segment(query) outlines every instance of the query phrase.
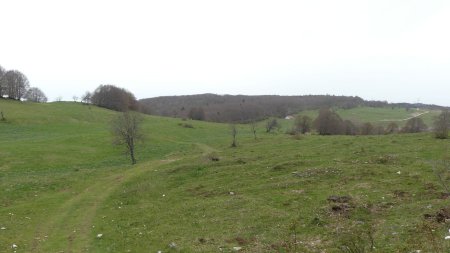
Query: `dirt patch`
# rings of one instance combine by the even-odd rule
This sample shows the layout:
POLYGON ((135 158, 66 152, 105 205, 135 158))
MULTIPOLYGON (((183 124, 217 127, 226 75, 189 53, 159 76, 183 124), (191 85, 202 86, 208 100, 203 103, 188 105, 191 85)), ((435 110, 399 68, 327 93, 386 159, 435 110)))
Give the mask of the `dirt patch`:
POLYGON ((389 154, 385 154, 387 155, 383 155, 375 157, 371 159, 371 163, 377 164, 381 164, 385 165, 390 164, 396 164, 398 160, 398 156, 397 155, 389 154))
POLYGON ((393 193, 394 197, 402 199, 410 197, 411 195, 410 193, 400 190, 395 190, 393 193))
POLYGON ((352 210, 353 210, 355 206, 352 202, 352 198, 349 196, 340 196, 332 195, 327 198, 328 201, 332 203, 330 207, 331 212, 333 215, 337 215, 342 216, 349 218, 352 210))
POLYGON ((241 237, 236 237, 232 239, 225 240, 225 242, 232 244, 238 243, 237 244, 240 246, 245 246, 255 241, 255 239, 254 238, 250 239, 246 239, 241 237))
POLYGON ((424 218, 428 220, 434 220, 439 223, 449 223, 450 221, 450 207, 444 207, 446 208, 442 208, 439 210, 434 214, 424 214, 424 218))

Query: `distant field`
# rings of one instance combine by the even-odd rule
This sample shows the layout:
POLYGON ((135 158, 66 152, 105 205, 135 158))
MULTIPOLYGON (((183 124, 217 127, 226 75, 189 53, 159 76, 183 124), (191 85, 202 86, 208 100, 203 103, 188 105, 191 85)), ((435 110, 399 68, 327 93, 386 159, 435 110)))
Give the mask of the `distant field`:
MULTIPOLYGON (((407 110, 403 108, 393 107, 395 108, 387 107, 378 108, 374 107, 356 107, 358 108, 346 109, 338 109, 337 112, 343 119, 347 119, 352 121, 356 123, 361 123, 370 122, 376 125, 381 125, 385 126, 391 122, 395 122, 401 126, 409 119, 417 116, 423 119, 428 126, 432 126, 434 120, 437 115, 439 115, 440 111, 434 110, 423 110, 413 109, 407 110)), ((306 115, 315 118, 318 114, 317 109, 312 111, 307 111, 299 113, 301 115, 306 115)))
MULTIPOLYGON (((0 100, 0 109, 8 120, 0 126, 0 252, 12 252, 12 245, 16 243, 18 252, 236 252, 340 252, 340 247, 353 243, 368 248, 372 237, 376 252, 449 252, 450 242, 443 238, 448 235, 449 224, 435 221, 435 214, 449 205, 446 191, 434 170, 446 168, 442 163, 449 160, 450 140, 435 140, 430 133, 381 136, 304 136, 298 141, 283 133, 291 121, 284 121, 284 130, 274 134, 265 134, 262 122, 258 127, 258 139, 254 140, 247 125, 239 125, 238 148, 230 148, 231 139, 228 125, 194 121, 189 121, 195 128, 183 128, 180 119, 145 116, 144 127, 147 138, 137 151, 137 166, 131 166, 121 150, 112 146, 108 124, 116 112, 74 103, 31 104, 0 100), (429 220, 424 218, 425 213, 432 215, 429 220)), ((339 112, 343 118, 375 122, 385 119, 406 119, 413 113, 400 109, 357 108, 339 112)), ((436 112, 431 112, 422 116, 428 123, 436 112)), ((444 173, 442 179, 449 185, 450 174, 444 173)))

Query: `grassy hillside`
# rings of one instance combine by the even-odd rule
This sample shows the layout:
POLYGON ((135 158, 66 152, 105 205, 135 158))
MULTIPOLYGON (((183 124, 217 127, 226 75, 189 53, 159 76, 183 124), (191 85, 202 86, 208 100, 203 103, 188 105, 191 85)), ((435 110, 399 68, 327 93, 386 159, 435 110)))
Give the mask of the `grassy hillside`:
POLYGON ((231 139, 228 125, 146 116, 143 127, 148 139, 137 149, 137 166, 131 166, 119 148, 112 147, 108 124, 115 112, 73 103, 30 104, 0 100, 0 110, 4 112, 7 122, 0 125, 0 252, 12 252, 11 246, 16 243, 18 252, 197 252, 232 252, 240 248, 240 252, 339 252, 340 247, 354 243, 368 247, 372 237, 375 247, 374 252, 440 252, 450 249, 450 243, 444 239, 450 227, 446 224, 424 219, 424 214, 435 214, 448 205, 444 188, 433 170, 433 165, 449 159, 449 140, 435 140, 430 134, 378 136, 306 136, 298 141, 284 134, 264 134, 262 123, 258 129, 258 139, 254 140, 247 125, 239 125, 238 148, 230 148, 231 139), (191 123, 194 128, 183 128, 180 124, 191 123))
MULTIPOLYGON (((428 126, 432 126, 435 118, 441 112, 437 110, 413 109, 407 110, 405 108, 393 107, 357 107, 350 109, 338 109, 337 112, 342 118, 346 120, 350 120, 356 123, 361 123, 370 122, 376 125, 380 125, 387 126, 390 122, 394 122, 401 126, 403 126, 406 122, 406 121, 412 117, 421 117, 428 126)), ((318 110, 311 110, 298 113, 301 115, 306 115, 312 118, 316 118, 318 114, 318 110)))

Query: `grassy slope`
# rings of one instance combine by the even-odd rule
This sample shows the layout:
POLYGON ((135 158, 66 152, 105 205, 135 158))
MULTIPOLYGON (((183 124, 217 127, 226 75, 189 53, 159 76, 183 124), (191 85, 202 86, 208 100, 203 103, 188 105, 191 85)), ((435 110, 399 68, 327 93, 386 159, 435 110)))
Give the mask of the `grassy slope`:
MULTIPOLYGON (((425 113, 420 116, 428 126, 432 126, 434 118, 441 112, 433 110, 429 111, 423 110, 418 110, 412 109, 408 111, 403 108, 397 108, 385 107, 381 108, 365 107, 356 107, 358 108, 346 109, 338 109, 337 112, 343 119, 347 119, 352 121, 358 123, 370 122, 376 125, 381 125, 385 126, 391 122, 396 122, 398 125, 403 126, 407 119, 415 116, 418 114, 425 113)), ((305 115, 309 116, 313 118, 317 117, 319 111, 315 110, 313 111, 305 111, 299 114, 301 115, 305 115)))
MULTIPOLYGON (((419 249, 433 251, 422 227, 424 213, 432 213, 448 203, 440 198, 443 190, 434 176, 430 162, 444 159, 448 154, 449 142, 431 138, 430 134, 357 137, 335 136, 331 137, 307 136, 298 141, 282 134, 263 134, 262 124, 258 140, 253 140, 247 126, 240 126, 237 149, 229 148, 230 139, 227 125, 193 122, 194 129, 179 127, 180 120, 146 116, 144 126, 148 138, 138 151, 138 166, 132 167, 118 149, 112 147, 107 124, 115 112, 71 103, 29 104, 0 100, 0 108, 9 122, 0 124, 0 227, 7 227, 0 231, 0 252, 8 252, 14 242, 22 252, 79 252, 86 250, 94 252, 154 252, 158 250, 179 252, 218 252, 220 246, 224 252, 240 245, 247 252, 279 252, 293 246, 293 234, 297 234, 299 252, 335 251, 340 242, 360 231, 366 231, 367 224, 372 224, 377 250, 381 252, 408 252, 419 249), (333 194, 348 195, 353 198, 353 208, 345 215, 337 215, 330 210, 331 206, 326 199, 333 194), (172 241, 177 244, 176 250, 167 247, 172 241), (210 156, 218 156, 221 161, 211 162, 210 156), (104 234, 100 240, 95 237, 98 233, 104 234), (297 224, 295 233, 292 228, 293 224, 297 224)), ((443 245, 446 227, 440 224, 436 229, 437 244, 443 245)))

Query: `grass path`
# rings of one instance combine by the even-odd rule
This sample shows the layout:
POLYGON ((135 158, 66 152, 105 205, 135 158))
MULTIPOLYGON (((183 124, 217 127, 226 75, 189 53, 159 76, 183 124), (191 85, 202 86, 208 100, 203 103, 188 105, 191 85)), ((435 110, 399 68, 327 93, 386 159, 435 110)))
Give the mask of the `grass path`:
POLYGON ((429 113, 429 111, 424 111, 426 112, 417 113, 413 113, 412 112, 411 117, 406 118, 402 119, 385 119, 379 120, 384 122, 389 121, 407 121, 413 118, 419 117, 421 116, 429 113))
MULTIPOLYGON (((97 177, 93 183, 85 183, 89 186, 81 192, 69 198, 59 206, 53 214, 49 214, 47 220, 37 225, 34 238, 32 245, 31 252, 85 252, 89 251, 90 242, 96 238, 92 233, 94 218, 98 215, 97 211, 108 197, 123 184, 145 173, 152 171, 161 166, 177 161, 177 158, 167 159, 145 162, 129 169, 115 171, 107 177, 97 177)), ((195 145, 200 149, 202 156, 217 151, 217 150, 205 144, 199 143, 195 145)))
POLYGON ((32 248, 32 252, 82 252, 88 250, 89 242, 94 239, 91 232, 93 219, 96 215, 98 209, 106 198, 115 190, 124 183, 140 175, 156 168, 164 164, 170 163, 175 160, 158 160, 144 163, 132 168, 115 172, 107 177, 102 178, 98 178, 83 191, 68 199, 58 208, 56 213, 48 215, 48 220, 38 225, 36 230, 32 248))

